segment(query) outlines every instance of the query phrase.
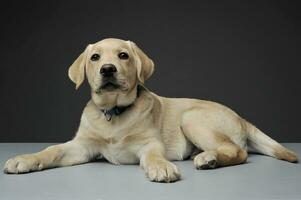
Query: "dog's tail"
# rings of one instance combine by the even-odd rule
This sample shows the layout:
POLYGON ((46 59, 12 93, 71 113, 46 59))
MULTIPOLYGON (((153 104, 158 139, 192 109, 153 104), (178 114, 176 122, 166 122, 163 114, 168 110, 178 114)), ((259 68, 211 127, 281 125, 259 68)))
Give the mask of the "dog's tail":
POLYGON ((292 151, 286 148, 265 134, 256 127, 250 123, 246 121, 245 121, 247 133, 248 133, 248 146, 253 150, 256 152, 270 156, 274 157, 278 159, 283 160, 290 162, 298 162, 298 158, 296 154, 292 151))

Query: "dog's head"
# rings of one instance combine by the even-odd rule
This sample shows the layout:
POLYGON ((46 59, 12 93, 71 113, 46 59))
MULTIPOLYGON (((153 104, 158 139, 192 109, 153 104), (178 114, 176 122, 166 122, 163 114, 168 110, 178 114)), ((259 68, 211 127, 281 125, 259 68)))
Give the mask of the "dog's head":
POLYGON ((109 39, 105 39, 93 44, 88 45, 84 51, 74 62, 70 67, 68 73, 69 77, 76 85, 76 90, 83 83, 85 76, 86 76, 93 92, 98 94, 107 93, 118 93, 122 92, 125 93, 135 87, 138 83, 143 84, 152 74, 154 70, 154 66, 153 62, 134 42, 110 38, 109 39))

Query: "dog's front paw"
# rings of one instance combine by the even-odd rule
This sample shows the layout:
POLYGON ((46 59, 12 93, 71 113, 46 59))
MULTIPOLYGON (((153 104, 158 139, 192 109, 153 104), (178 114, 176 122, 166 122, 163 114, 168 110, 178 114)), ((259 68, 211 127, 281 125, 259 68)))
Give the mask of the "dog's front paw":
POLYGON ((152 181, 159 182, 174 182, 180 179, 180 173, 176 165, 168 161, 159 161, 152 163, 147 166, 146 173, 147 177, 152 181))
POLYGON ((39 161, 36 156, 32 155, 28 154, 30 155, 23 155, 14 157, 10 159, 5 163, 4 172, 4 173, 11 174, 27 173, 28 172, 41 170, 43 167, 41 163, 39 161))

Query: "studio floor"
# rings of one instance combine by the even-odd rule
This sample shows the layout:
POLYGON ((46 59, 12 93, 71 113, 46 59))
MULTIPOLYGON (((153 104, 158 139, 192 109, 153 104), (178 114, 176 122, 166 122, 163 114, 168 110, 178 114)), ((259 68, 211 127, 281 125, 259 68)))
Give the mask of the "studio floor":
MULTIPOLYGON (((175 162, 180 168, 182 175, 182 180, 175 183, 167 184, 150 182, 145 178, 143 170, 137 165, 124 165, 118 166, 110 164, 104 161, 95 162, 71 167, 58 168, 32 173, 20 175, 8 175, 0 172, 0 200, 7 200, 19 199, 26 200, 114 200, 165 200, 170 199, 174 200, 181 199, 224 199, 239 200, 248 199, 252 200, 259 199, 266 199, 301 200, 301 163, 294 164, 274 159, 266 156, 251 154, 246 164, 210 170, 196 170, 191 160, 179 162, 175 162)), ((38 151, 50 145, 49 143, 0 143, 0 163, 2 169, 7 159, 18 154, 31 153, 38 151)), ((301 143, 286 143, 285 145, 301 155, 301 143)))

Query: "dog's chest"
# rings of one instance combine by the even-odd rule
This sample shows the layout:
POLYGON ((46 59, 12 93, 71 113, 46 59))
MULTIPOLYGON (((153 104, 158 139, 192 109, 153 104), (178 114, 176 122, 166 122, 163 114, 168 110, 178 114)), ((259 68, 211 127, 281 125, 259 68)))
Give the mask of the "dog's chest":
POLYGON ((86 127, 93 132, 95 140, 99 142, 100 147, 102 156, 112 163, 117 164, 137 164, 139 161, 136 155, 131 150, 132 145, 127 145, 124 141, 134 127, 128 126, 114 126, 107 123, 102 122, 94 121, 94 123, 89 123, 89 127, 86 127))
POLYGON ((103 147, 102 154, 109 162, 116 164, 137 164, 139 161, 136 155, 129 151, 129 149, 123 145, 118 143, 108 143, 104 149, 103 147))
POLYGON ((124 140, 125 136, 123 136, 122 132, 114 132, 114 130, 112 130, 112 134, 108 135, 108 134, 103 135, 99 135, 98 139, 102 141, 100 145, 101 145, 101 154, 110 162, 116 164, 137 164, 139 161, 136 155, 131 151, 132 147, 131 145, 124 144, 124 140))

